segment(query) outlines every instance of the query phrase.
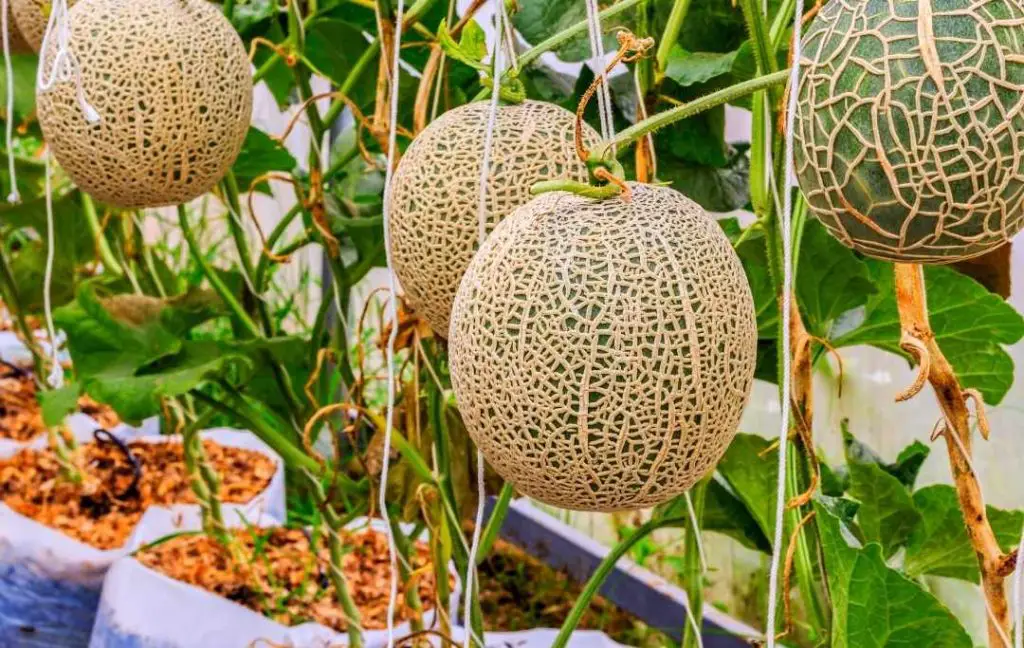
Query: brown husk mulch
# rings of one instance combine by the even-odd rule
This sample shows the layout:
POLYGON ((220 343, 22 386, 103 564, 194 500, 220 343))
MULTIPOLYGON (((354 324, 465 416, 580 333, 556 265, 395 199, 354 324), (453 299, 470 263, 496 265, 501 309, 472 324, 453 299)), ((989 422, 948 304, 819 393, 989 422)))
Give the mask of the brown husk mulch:
MULTIPOLYGON (((31 374, 26 370, 21 370, 0 362, 0 438, 23 442, 30 441, 45 431, 41 409, 37 399, 37 387, 31 374)), ((87 396, 82 396, 78 402, 80 411, 92 417, 105 428, 111 428, 119 424, 120 420, 111 408, 97 403, 87 396)))
MULTIPOLYGON (((140 552, 135 556, 141 563, 172 578, 199 587, 250 608, 288 626, 313 620, 342 633, 347 627, 347 618, 335 599, 335 590, 329 579, 329 563, 324 540, 319 538, 317 556, 311 552, 309 538, 303 530, 281 528, 269 529, 252 529, 234 531, 234 538, 248 562, 240 568, 230 558, 225 548, 206 535, 179 536, 140 552)), ((387 539, 383 533, 367 530, 340 533, 346 550, 342 564, 351 594, 360 612, 363 627, 368 630, 385 628, 390 584, 387 539)), ((424 569, 417 586, 424 613, 433 607, 434 587, 433 569, 424 569)), ((424 567, 430 562, 428 548, 417 542, 412 563, 414 571, 424 567)), ((399 604, 396 610, 397 623, 408 620, 411 612, 405 601, 405 594, 400 583, 399 604)))
MULTIPOLYGON (((84 443, 73 452, 73 460, 85 477, 81 484, 72 483, 62 476, 57 458, 51 450, 24 450, 6 460, 0 460, 0 498, 14 511, 94 547, 105 550, 122 547, 148 506, 196 502, 187 478, 182 449, 180 442, 154 443, 135 441, 127 445, 142 467, 141 477, 135 492, 119 499, 133 482, 133 469, 116 444, 84 443)), ((249 450, 223 446, 210 441, 203 441, 206 455, 215 471, 221 476, 220 500, 231 503, 245 503, 257 496, 267 487, 275 471, 275 461, 263 454, 249 450)))

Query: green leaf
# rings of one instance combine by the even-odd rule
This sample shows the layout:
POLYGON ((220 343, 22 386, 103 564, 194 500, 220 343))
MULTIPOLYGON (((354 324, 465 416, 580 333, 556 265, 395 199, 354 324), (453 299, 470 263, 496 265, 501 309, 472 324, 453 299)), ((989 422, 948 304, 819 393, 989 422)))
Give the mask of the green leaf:
POLYGON ((753 294, 759 339, 768 340, 775 340, 777 334, 779 313, 778 306, 771 278, 764 236, 759 234, 750 237, 735 249, 740 258, 753 294))
MULTIPOLYGON (((534 45, 586 19, 586 4, 572 0, 518 0, 518 10, 511 16, 513 26, 528 43, 534 45)), ((591 58, 591 50, 586 31, 555 51, 558 57, 567 62, 577 62, 591 58)), ((612 52, 618 49, 614 34, 609 30, 604 34, 603 42, 606 52, 612 52)), ((620 15, 616 20, 616 24, 624 24, 624 16, 620 15)))
POLYGON ((838 500, 825 496, 817 496, 812 503, 816 514, 816 521, 826 568, 825 570, 833 611, 832 624, 833 648, 845 648, 850 579, 857 560, 859 546, 856 539, 847 528, 839 511, 838 500))
POLYGON ((475 20, 470 20, 463 28, 460 35, 459 48, 468 55, 472 57, 478 62, 483 61, 487 54, 486 34, 475 20))
POLYGON ((881 548, 874 543, 860 551, 849 579, 848 592, 849 599, 846 617, 846 645, 856 648, 916 648, 923 645, 932 648, 971 648, 972 640, 954 615, 931 594, 922 589, 919 585, 885 564, 881 548))
POLYGON ((482 29, 472 20, 464 29, 460 42, 456 43, 447 28, 446 21, 442 21, 437 32, 438 42, 447 55, 453 59, 485 72, 489 68, 481 62, 486 53, 486 42, 482 29))
MULTIPOLYGON (((286 148, 262 131, 254 127, 250 127, 245 138, 241 152, 232 169, 235 175, 241 191, 246 191, 254 180, 263 174, 275 171, 290 172, 298 166, 296 160, 286 148)), ((260 184, 259 189, 265 192, 270 191, 268 186, 265 182, 260 184)))
POLYGON ((886 556, 890 557, 907 541, 911 533, 921 518, 907 489, 894 477, 886 472, 877 464, 853 462, 849 464, 850 480, 849 495, 859 500, 861 504, 857 516, 860 527, 867 541, 880 543, 884 547, 886 556))
MULTIPOLYGON (((999 404, 1013 383, 1013 361, 1002 346, 1014 344, 1024 336, 1024 318, 1010 305, 972 279, 950 268, 939 266, 924 266, 924 272, 931 324, 938 343, 964 386, 978 389, 988 404, 999 404)), ((836 347, 868 344, 895 353, 902 353, 899 347, 900 327, 894 292, 894 279, 891 264, 870 259, 865 261, 878 292, 869 297, 862 316, 848 318, 834 333, 833 343, 836 347)))
POLYGON ((76 381, 72 381, 55 390, 41 390, 37 395, 41 408, 44 425, 50 428, 59 426, 67 416, 78 410, 78 401, 80 393, 80 386, 76 381))
MULTIPOLYGON (((955 489, 949 485, 933 485, 921 489, 914 493, 913 500, 922 517, 921 523, 916 526, 907 544, 904 569, 908 576, 915 577, 927 574, 955 578, 975 583, 981 582, 977 559, 966 530, 955 489)), ((1009 551, 1018 543, 1024 518, 1024 511, 1008 511, 988 506, 986 510, 994 532, 1003 551, 1009 551)))
POLYGON ((705 82, 716 77, 730 73, 739 50, 727 53, 701 52, 688 52, 677 44, 670 49, 665 72, 666 75, 682 87, 705 82))
POLYGON ((718 473, 730 487, 734 495, 743 505, 756 522, 765 538, 772 538, 774 531, 778 449, 767 451, 772 441, 756 435, 738 433, 718 465, 718 473))
MULTIPOLYGON (((749 159, 746 154, 746 145, 728 146, 719 149, 720 144, 710 140, 698 146, 699 136, 680 131, 671 135, 679 142, 687 141, 691 143, 690 153, 698 157, 700 149, 707 153, 707 159, 723 163, 719 165, 685 159, 672 152, 665 153, 665 144, 659 144, 660 140, 656 140, 659 164, 659 179, 671 182, 673 187, 708 210, 715 212, 727 212, 743 207, 749 199, 749 159)), ((682 143, 675 146, 681 151, 682 143)))
POLYGON ((843 419, 840 424, 845 456, 849 462, 868 463, 877 465, 898 480, 908 489, 912 489, 922 466, 930 453, 930 448, 919 441, 915 441, 901 451, 895 463, 887 463, 868 446, 854 437, 850 431, 848 419, 843 419))
POLYGON ((827 338, 832 322, 846 311, 865 304, 869 296, 877 292, 865 264, 854 253, 831 236, 817 220, 809 219, 805 224, 800 245, 799 271, 796 280, 795 292, 805 318, 805 325, 810 334, 820 337, 827 338))
MULTIPOLYGON (((11 54, 10 59, 15 89, 14 98, 14 114, 16 121, 16 125, 34 114, 35 110, 35 95, 36 75, 39 58, 35 55, 11 54)), ((0 96, 7 97, 7 74, 0 74, 0 96)))
POLYGON ((702 524, 704 530, 720 533, 734 539, 745 547, 767 553, 771 552, 771 543, 745 505, 731 490, 728 485, 718 479, 713 479, 709 484, 705 500, 702 524))
MULTIPOLYGON (((317 18, 306 28, 305 47, 304 52, 307 59, 337 86, 342 86, 360 58, 369 46, 369 42, 364 35, 361 28, 347 21, 334 18, 317 18)), ((349 98, 361 107, 366 107, 374 98, 375 87, 374 83, 377 67, 374 63, 365 67, 356 82, 352 84, 349 98)))

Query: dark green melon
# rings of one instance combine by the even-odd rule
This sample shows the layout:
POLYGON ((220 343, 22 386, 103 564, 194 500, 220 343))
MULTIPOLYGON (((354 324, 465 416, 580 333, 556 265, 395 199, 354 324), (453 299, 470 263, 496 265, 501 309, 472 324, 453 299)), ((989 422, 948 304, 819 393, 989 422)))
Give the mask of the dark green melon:
POLYGON ((1009 240, 1024 224, 1024 4, 1010 0, 973 1, 968 0, 831 0, 807 29, 801 58, 795 133, 795 160, 799 184, 813 212, 841 242, 867 255, 888 260, 921 263, 947 263, 983 254, 1009 240))

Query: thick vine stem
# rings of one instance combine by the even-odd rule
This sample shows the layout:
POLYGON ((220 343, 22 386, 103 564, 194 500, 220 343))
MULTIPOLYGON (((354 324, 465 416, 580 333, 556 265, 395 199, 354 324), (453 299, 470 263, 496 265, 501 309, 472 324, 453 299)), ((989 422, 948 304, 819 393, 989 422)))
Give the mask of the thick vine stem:
POLYGON ((978 559, 983 591, 990 614, 988 624, 989 646, 1000 646, 1011 627, 1004 579, 1012 570, 1013 561, 1001 549, 988 519, 980 483, 970 464, 971 438, 966 396, 951 366, 938 345, 929 323, 923 276, 920 265, 898 263, 894 265, 897 302, 904 339, 914 338, 918 344, 913 347, 923 351, 919 359, 923 368, 927 366, 926 376, 934 391, 945 418, 942 433, 945 437, 950 465, 954 478, 959 503, 971 543, 978 559))

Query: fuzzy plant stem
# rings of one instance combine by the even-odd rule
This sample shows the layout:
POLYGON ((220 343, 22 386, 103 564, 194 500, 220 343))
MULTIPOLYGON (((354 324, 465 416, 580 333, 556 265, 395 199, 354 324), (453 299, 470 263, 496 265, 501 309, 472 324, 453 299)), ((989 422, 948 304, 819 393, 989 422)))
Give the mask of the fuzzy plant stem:
POLYGON ((353 648, 362 648, 364 644, 363 630, 360 611, 353 598, 343 570, 344 547, 339 535, 345 523, 337 513, 329 499, 320 479, 307 472, 307 480, 322 516, 329 560, 329 577, 334 588, 336 599, 345 614, 349 645, 353 648))
POLYGON ((785 84, 789 77, 789 69, 775 72, 739 83, 706 95, 690 102, 652 116, 620 132, 613 141, 620 151, 641 138, 659 129, 702 112, 748 95, 760 90, 785 84))
POLYGON ((94 202, 88 194, 81 192, 81 203, 86 222, 93 238, 97 253, 103 264, 104 270, 115 276, 123 276, 123 270, 113 254, 100 225, 94 202))
POLYGON ((83 483, 83 477, 78 467, 74 462, 71 456, 71 451, 68 440, 71 437, 65 437, 63 427, 61 426, 51 426, 47 428, 47 433, 49 448, 53 451, 60 469, 60 473, 63 478, 73 484, 77 485, 83 483))
POLYGON ((481 564, 488 556, 506 518, 512 498, 514 494, 514 489, 511 484, 506 482, 502 487, 487 523, 482 533, 477 556, 477 565, 481 564))
POLYGON ((656 84, 660 84, 665 75, 669 55, 672 48, 676 43, 690 6, 692 0, 675 0, 672 6, 665 29, 659 42, 655 58, 656 64, 656 84))
POLYGON ((564 622, 551 648, 565 648, 593 599, 620 559, 626 555, 637 543, 660 528, 683 527, 689 523, 688 515, 652 520, 639 527, 633 534, 619 542, 602 561, 590 578, 564 622))
POLYGON ((35 374, 38 383, 46 384, 42 378, 46 376, 45 367, 46 360, 34 337, 34 333, 28 325, 18 289, 3 245, 0 245, 0 294, 15 322, 33 359, 35 374))
POLYGON ((396 547, 400 557, 397 561, 400 573, 401 580, 405 585, 405 601, 411 612, 410 621, 411 632, 418 632, 424 630, 422 601, 419 595, 419 589, 412 580, 413 574, 411 569, 414 552, 413 545, 403 531, 399 522, 395 517, 390 517, 388 521, 395 539, 396 547))
POLYGON ((700 537, 706 498, 710 477, 702 480, 691 489, 690 494, 693 510, 692 518, 688 517, 683 556, 685 572, 683 577, 687 600, 689 615, 693 622, 686 620, 681 648, 701 648, 703 644, 698 634, 701 632, 703 619, 704 585, 704 570, 701 541, 700 537))
MULTIPOLYGON (((1009 636, 1011 623, 1004 581, 1015 569, 1015 554, 1003 552, 989 520, 980 483, 971 461, 972 445, 967 393, 963 390, 953 368, 939 346, 929 321, 922 268, 918 265, 895 263, 894 267, 896 295, 901 327, 901 347, 915 359, 920 367, 916 383, 898 396, 897 401, 907 400, 918 394, 926 381, 931 385, 944 416, 943 433, 960 506, 971 544, 978 560, 983 594, 989 612, 988 633, 990 647, 1004 646, 1004 637, 1009 636)), ((975 407, 983 407, 980 398, 976 398, 975 407)))
POLYGON ((213 538, 225 547, 231 544, 230 537, 224 522, 219 495, 220 478, 208 462, 202 442, 197 429, 186 426, 182 432, 182 443, 185 465, 190 477, 191 486, 201 509, 204 527, 213 538))

